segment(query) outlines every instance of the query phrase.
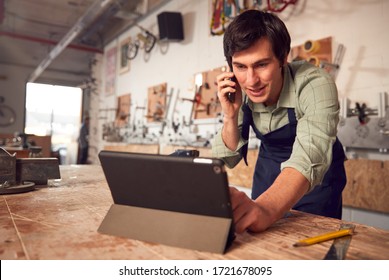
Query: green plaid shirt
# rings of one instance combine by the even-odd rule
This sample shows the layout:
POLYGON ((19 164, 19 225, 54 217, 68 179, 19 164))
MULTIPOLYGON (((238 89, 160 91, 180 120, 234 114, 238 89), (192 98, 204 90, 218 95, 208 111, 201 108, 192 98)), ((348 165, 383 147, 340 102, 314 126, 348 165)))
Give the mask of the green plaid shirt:
MULTIPOLYGON (((254 123, 261 134, 266 134, 289 123, 287 109, 294 108, 297 120, 297 135, 293 145, 293 150, 289 159, 281 164, 281 170, 286 167, 291 167, 297 170, 307 178, 311 185, 311 189, 321 182, 332 161, 332 146, 336 139, 337 129, 339 118, 339 105, 336 85, 328 73, 324 70, 305 62, 292 62, 284 67, 284 76, 283 87, 277 105, 267 107, 260 103, 255 104, 248 100, 248 105, 252 111, 254 123)), ((241 159, 239 152, 242 146, 247 142, 241 136, 237 150, 231 151, 225 145, 221 137, 221 131, 218 132, 212 142, 212 152, 214 157, 220 158, 231 168, 238 164, 241 159)), ((242 108, 239 113, 239 127, 240 131, 243 118, 242 108)))

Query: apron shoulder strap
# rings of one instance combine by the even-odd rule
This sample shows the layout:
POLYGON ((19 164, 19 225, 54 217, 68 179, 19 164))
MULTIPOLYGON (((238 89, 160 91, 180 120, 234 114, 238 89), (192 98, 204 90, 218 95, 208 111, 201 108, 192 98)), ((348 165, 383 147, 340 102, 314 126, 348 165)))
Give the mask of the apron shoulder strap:
MULTIPOLYGON (((242 130, 241 134, 243 139, 248 141, 249 137, 250 126, 253 120, 252 119, 252 112, 246 101, 247 101, 247 96, 245 96, 244 102, 242 106, 243 114, 242 130)), ((247 158, 248 146, 248 142, 240 149, 240 154, 244 160, 244 161, 247 167, 248 165, 247 158)))

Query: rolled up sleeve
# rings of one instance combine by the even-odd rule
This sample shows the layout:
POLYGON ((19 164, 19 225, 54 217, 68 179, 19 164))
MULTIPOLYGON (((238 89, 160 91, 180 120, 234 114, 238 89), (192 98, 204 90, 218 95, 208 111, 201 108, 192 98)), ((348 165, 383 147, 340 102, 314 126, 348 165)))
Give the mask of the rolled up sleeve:
POLYGON ((299 94, 296 110, 296 114, 298 119, 296 139, 293 146, 293 150, 290 159, 281 164, 281 169, 287 167, 291 167, 297 170, 305 176, 310 183, 310 192, 315 186, 320 184, 332 161, 332 148, 336 139, 337 129, 337 125, 339 121, 339 106, 337 88, 332 78, 321 69, 318 69, 309 73, 310 75, 296 76, 296 79, 304 79, 298 83, 301 87, 296 89, 299 94))
POLYGON ((228 148, 225 144, 222 138, 222 134, 221 132, 223 128, 221 128, 215 136, 211 143, 212 147, 212 156, 223 160, 227 167, 232 168, 238 164, 242 158, 240 154, 241 149, 248 141, 243 139, 241 135, 241 130, 243 118, 243 111, 240 109, 238 121, 239 125, 238 124, 240 138, 238 144, 237 149, 233 151, 228 148))
POLYGON ((242 158, 240 154, 240 150, 247 142, 241 136, 237 149, 233 151, 226 147, 222 138, 221 133, 220 131, 215 137, 213 140, 212 145, 212 156, 220 159, 223 160, 227 167, 232 168, 238 164, 242 158))

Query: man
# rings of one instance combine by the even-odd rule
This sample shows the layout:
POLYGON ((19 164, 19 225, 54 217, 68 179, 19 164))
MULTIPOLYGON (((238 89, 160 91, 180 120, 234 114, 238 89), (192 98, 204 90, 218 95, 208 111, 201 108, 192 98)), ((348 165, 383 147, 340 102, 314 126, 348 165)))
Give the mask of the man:
POLYGON ((79 164, 87 164, 89 145, 89 129, 90 117, 86 116, 81 126, 78 140, 79 144, 79 164))
POLYGON ((246 155, 250 125, 261 143, 253 180, 252 199, 234 188, 230 188, 232 206, 236 231, 240 233, 246 230, 257 232, 265 230, 292 208, 298 210, 330 217, 341 218, 342 203, 341 194, 346 182, 344 166, 345 155, 341 144, 336 137, 339 114, 339 106, 336 86, 331 78, 325 71, 306 62, 287 63, 287 56, 290 50, 290 36, 283 22, 275 15, 255 10, 250 10, 244 12, 235 18, 228 27, 224 36, 224 54, 232 72, 224 72, 217 77, 218 95, 223 111, 223 127, 213 141, 213 155, 223 159, 228 167, 233 167, 246 155), (230 92, 235 96, 233 101, 229 100, 230 92))

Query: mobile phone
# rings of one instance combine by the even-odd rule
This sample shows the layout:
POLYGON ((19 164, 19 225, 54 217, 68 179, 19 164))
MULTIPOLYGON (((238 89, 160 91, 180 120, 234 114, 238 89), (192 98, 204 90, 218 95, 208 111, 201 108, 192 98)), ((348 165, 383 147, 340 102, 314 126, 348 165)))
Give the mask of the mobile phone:
MULTIPOLYGON (((234 103, 235 101, 235 93, 233 92, 228 92, 227 95, 227 99, 230 101, 228 102, 234 103)), ((236 83, 237 81, 234 75, 230 80, 235 82, 236 83)))

